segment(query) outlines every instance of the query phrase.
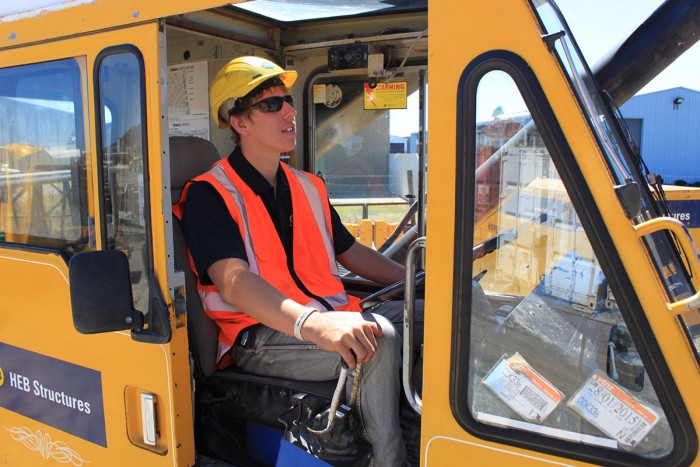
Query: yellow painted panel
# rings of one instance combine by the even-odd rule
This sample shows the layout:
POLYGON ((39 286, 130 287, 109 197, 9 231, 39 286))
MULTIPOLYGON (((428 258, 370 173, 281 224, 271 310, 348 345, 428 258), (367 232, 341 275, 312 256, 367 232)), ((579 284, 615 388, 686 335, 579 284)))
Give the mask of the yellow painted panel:
POLYGON ((172 15, 211 8, 232 3, 239 3, 239 1, 205 0, 177 0, 144 2, 139 0, 93 0, 92 2, 52 12, 41 10, 21 21, 11 21, 17 15, 3 18, 5 22, 0 22, 0 48, 11 47, 80 34, 112 28, 136 25, 172 15))
POLYGON ((388 225, 390 234, 391 233, 393 233, 395 231, 399 224, 398 222, 389 222, 388 225))
POLYGON ((555 458, 536 453, 532 454, 521 454, 504 445, 485 443, 479 440, 467 441, 458 438, 444 437, 436 437, 428 440, 426 450, 426 466, 454 467, 462 467, 466 465, 495 466, 516 466, 520 467, 541 466, 557 466, 573 465, 569 462, 556 462, 555 458), (469 464, 465 463, 465 459, 470 459, 469 464))
POLYGON ((365 246, 372 247, 373 235, 373 227, 371 219, 364 219, 360 222, 359 229, 359 242, 365 246))
MULTIPOLYGON (((36 253, 19 250, 0 249, 0 283, 9 284, 9 276, 28 278, 21 281, 12 280, 12 287, 3 287, 3 298, 0 302, 0 315, 5 323, 11 319, 12 325, 0 326, 0 342, 27 356, 30 365, 56 359, 57 364, 66 365, 81 373, 97 371, 100 375, 100 383, 83 396, 92 407, 91 420, 97 426, 104 426, 108 450, 100 445, 36 419, 0 409, 0 424, 8 429, 0 431, 0 462, 9 465, 32 465, 42 461, 42 453, 30 450, 22 439, 48 437, 51 441, 65 443, 75 454, 73 458, 96 465, 118 465, 121 459, 136 465, 173 465, 177 454, 174 427, 171 422, 174 409, 172 405, 173 392, 169 383, 168 370, 172 364, 172 355, 168 345, 141 344, 133 341, 128 332, 116 332, 94 335, 79 334, 73 327, 68 286, 68 268, 63 258, 53 253, 36 253), (159 395, 167 408, 159 425, 162 441, 168 445, 168 454, 163 456, 148 452, 131 444, 127 438, 124 402, 124 387, 137 382, 139 386, 159 395), (103 406, 103 416, 96 409, 103 406)), ((51 387, 43 374, 28 376, 30 387, 51 387)), ((37 398, 37 404, 44 401, 33 392, 28 396, 37 398)), ((10 363, 6 361, 1 364, 7 373, 10 363)), ((24 373, 31 375, 29 367, 24 373)))
MULTIPOLYGON (((132 339, 129 332, 115 332, 91 335, 80 334, 74 329, 71 313, 66 259, 55 253, 30 251, 0 246, 0 284, 12 284, 11 288, 0 286, 0 343, 9 346, 21 353, 35 355, 36 361, 56 360, 72 367, 100 373, 99 396, 104 409, 104 424, 107 448, 38 420, 0 408, 0 424, 9 430, 0 430, 0 465, 35 465, 45 453, 29 450, 22 440, 28 437, 64 443, 75 453, 74 463, 98 465, 191 465, 194 461, 194 444, 187 334, 185 327, 174 328, 171 342, 163 345, 139 343, 132 339), (158 453, 151 452, 133 444, 128 440, 124 390, 128 386, 135 386, 157 395, 158 453)), ((146 108, 154 110, 147 115, 149 163, 150 161, 151 217, 156 274, 165 297, 169 300, 166 265, 165 230, 169 225, 164 220, 162 172, 161 105, 160 95, 165 82, 160 75, 161 51, 157 24, 153 22, 132 28, 111 30, 98 35, 80 37, 21 48, 0 51, 0 60, 8 66, 45 61, 66 57, 82 57, 86 64, 85 116, 96 115, 92 99, 94 92, 91 72, 98 54, 107 47, 128 43, 137 47, 144 57, 146 108)), ((97 175, 94 170, 94 119, 88 117, 86 126, 89 214, 99 218, 98 206, 92 201, 97 197, 97 175)), ((100 239, 99 224, 96 233, 100 239)))
POLYGON ((354 223, 346 223, 348 224, 344 224, 347 229, 352 235, 353 237, 357 238, 358 236, 358 230, 359 232, 358 224, 354 223))
POLYGON ((378 248, 385 242, 389 235, 390 230, 387 222, 383 220, 374 220, 374 245, 378 248))
MULTIPOLYGON (((538 23, 527 0, 503 0, 496 9, 490 1, 451 2, 429 0, 429 31, 430 105, 428 111, 431 161, 427 184, 430 188, 430 200, 427 210, 428 218, 439 222, 428 225, 425 304, 428 318, 425 323, 423 412, 422 425, 422 462, 427 466, 486 465, 581 465, 564 457, 557 458, 503 444, 488 443, 470 434, 455 420, 452 410, 453 343, 451 339, 454 316, 455 234, 456 160, 464 155, 457 152, 457 142, 463 129, 458 127, 456 107, 460 82, 477 56, 497 50, 509 51, 522 58, 533 71, 546 96, 584 178, 580 183, 589 181, 594 201, 613 240, 611 247, 618 251, 645 313, 689 411, 694 420, 700 420, 700 403, 696 396, 700 381, 697 364, 689 351, 688 341, 677 322, 665 310, 664 296, 644 248, 624 218, 602 159, 600 151, 558 62, 542 41, 538 23), (492 34, 496 24, 500 34, 492 34)), ((520 252, 513 245, 498 252, 498 262, 511 262, 509 278, 504 271, 502 280, 515 282, 512 264, 524 259, 527 251, 520 252)), ((486 216, 475 237, 485 239, 492 235, 486 216)), ((539 243, 537 230, 527 241, 534 248, 548 248, 539 243)), ((557 244, 548 247, 556 251, 566 250, 571 245, 557 244)), ((521 279, 534 280, 536 271, 527 274, 522 270, 521 279)), ((482 261, 478 264, 489 269, 492 265, 482 261)), ((540 263, 534 269, 547 267, 540 263)))

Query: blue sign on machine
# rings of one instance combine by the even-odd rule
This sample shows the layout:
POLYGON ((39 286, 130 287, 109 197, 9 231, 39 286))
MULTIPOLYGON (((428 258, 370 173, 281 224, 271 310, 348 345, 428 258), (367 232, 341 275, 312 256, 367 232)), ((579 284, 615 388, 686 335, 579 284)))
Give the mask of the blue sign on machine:
POLYGON ((687 228, 696 228, 700 227, 700 201, 692 200, 680 200, 676 201, 667 201, 671 215, 678 220, 684 223, 687 228))
POLYGON ((101 373, 97 371, 0 342, 0 407, 4 408, 66 432, 104 447, 107 446, 105 428, 101 373))

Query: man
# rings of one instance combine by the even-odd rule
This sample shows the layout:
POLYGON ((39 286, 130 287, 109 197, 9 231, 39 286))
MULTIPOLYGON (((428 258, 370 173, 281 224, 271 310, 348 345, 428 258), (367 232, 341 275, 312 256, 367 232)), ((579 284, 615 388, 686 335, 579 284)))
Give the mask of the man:
POLYGON ((186 186, 175 212, 182 218, 185 237, 198 275, 199 289, 206 312, 220 326, 219 366, 234 364, 246 372, 303 380, 326 380, 338 377, 342 359, 352 368, 364 362, 359 408, 367 436, 373 446, 375 466, 401 466, 406 460, 399 421, 400 380, 400 342, 394 327, 382 316, 361 312, 358 298, 347 295, 340 280, 335 259, 352 272, 385 285, 404 278, 404 267, 353 240, 330 205, 322 179, 280 163, 280 153, 291 151, 296 146, 296 112, 288 92, 298 73, 284 70, 272 62, 258 57, 240 57, 229 62, 214 78, 210 91, 212 113, 222 128, 230 127, 237 146, 232 154, 186 186))

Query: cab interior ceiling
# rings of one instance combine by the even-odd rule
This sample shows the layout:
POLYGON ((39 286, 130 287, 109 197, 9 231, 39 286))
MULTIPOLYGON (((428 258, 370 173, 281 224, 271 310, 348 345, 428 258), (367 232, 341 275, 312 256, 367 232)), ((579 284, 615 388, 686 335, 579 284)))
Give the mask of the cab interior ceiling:
MULTIPOLYGON (((384 53, 387 63, 401 62, 410 51, 410 61, 427 59, 427 23, 426 8, 388 8, 372 14, 362 13, 354 15, 337 14, 333 17, 287 22, 280 21, 273 16, 265 16, 247 11, 234 5, 169 17, 165 20, 168 27, 168 41, 193 41, 193 35, 201 41, 208 39, 223 39, 230 42, 264 49, 274 57, 293 57, 302 58, 323 53, 322 49, 333 46, 361 43, 371 43, 374 53, 384 53), (337 20, 343 20, 343 27, 339 30, 337 20), (398 12, 398 15, 387 16, 386 12, 398 12)), ((263 3, 302 6, 321 4, 319 0, 292 1, 269 1, 263 3)), ((359 0, 360 5, 383 3, 379 1, 359 0)), ((325 1, 325 4, 335 8, 337 3, 325 1)), ((389 3, 410 3, 393 0, 389 3)), ((424 1, 412 3, 428 4, 424 1)), ((260 3, 256 1, 247 3, 260 3)))

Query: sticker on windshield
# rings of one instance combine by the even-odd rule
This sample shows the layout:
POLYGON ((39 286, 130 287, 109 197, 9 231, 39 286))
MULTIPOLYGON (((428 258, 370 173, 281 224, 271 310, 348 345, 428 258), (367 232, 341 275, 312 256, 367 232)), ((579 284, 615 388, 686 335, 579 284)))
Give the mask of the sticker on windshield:
POLYGON ((651 408, 643 404, 629 394, 624 389, 608 378, 602 373, 597 371, 588 379, 570 401, 569 406, 597 428, 615 440, 626 449, 632 449, 649 433, 659 420, 658 414, 651 408))
POLYGON ((526 420, 537 423, 542 423, 560 403, 564 398, 564 394, 532 368, 520 354, 516 352, 513 356, 507 359, 503 357, 486 376, 481 382, 497 395, 507 405, 526 420))

